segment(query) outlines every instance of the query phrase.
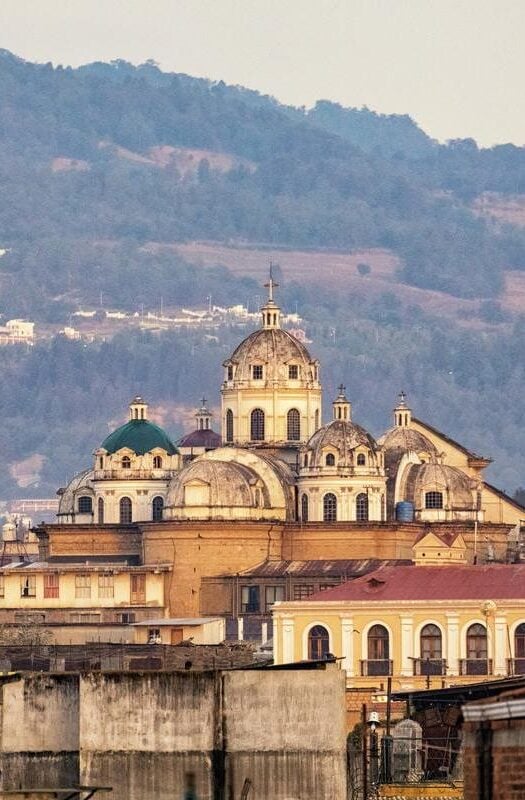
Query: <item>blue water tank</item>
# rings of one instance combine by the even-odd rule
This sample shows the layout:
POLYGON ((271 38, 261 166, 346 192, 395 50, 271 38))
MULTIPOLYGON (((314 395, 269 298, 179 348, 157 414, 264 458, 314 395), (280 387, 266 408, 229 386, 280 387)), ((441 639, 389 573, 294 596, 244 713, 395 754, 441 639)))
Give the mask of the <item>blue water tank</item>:
POLYGON ((396 520, 400 522, 414 522, 414 506, 412 502, 408 501, 401 501, 396 504, 395 510, 396 520))

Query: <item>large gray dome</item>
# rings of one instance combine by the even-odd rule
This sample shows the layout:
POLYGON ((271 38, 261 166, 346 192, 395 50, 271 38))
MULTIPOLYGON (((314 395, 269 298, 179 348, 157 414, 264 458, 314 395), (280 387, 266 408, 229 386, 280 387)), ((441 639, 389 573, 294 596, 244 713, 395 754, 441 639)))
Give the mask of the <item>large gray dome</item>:
POLYGON ((437 450, 433 443, 422 433, 409 427, 395 426, 389 430, 379 438, 378 443, 384 447, 385 451, 394 450, 401 450, 404 452, 427 453, 430 455, 437 455, 437 450))
POLYGON ((473 491, 476 487, 476 482, 458 468, 435 462, 408 466, 404 486, 404 499, 413 502, 416 508, 424 508, 424 495, 428 492, 438 492, 442 494, 444 507, 462 510, 472 510, 474 502, 473 491))

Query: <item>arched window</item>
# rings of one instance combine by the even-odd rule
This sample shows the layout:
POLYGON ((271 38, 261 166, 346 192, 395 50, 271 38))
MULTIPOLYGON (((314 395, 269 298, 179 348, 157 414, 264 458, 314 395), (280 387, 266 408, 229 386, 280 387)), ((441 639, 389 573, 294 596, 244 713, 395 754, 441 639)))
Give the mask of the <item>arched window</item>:
POLYGON ((521 623, 515 630, 514 639, 515 651, 514 649, 515 661, 515 667, 514 672, 521 675, 525 674, 525 623, 521 623))
POLYGON ((325 465, 328 466, 335 466, 335 455, 332 453, 328 453, 325 458, 325 465))
POLYGON ((422 675, 438 674, 442 674, 442 637, 441 632, 438 626, 434 624, 427 624, 421 629, 420 638, 420 654, 421 658, 420 665, 420 671, 422 675))
POLYGON ((308 520, 309 504, 309 500, 307 495, 303 493, 301 499, 301 518, 303 522, 307 522, 308 520))
POLYGON ((129 456, 124 456, 121 461, 121 465, 122 469, 130 469, 131 467, 131 460, 129 456))
POLYGON ((316 660, 325 659, 327 654, 329 653, 329 635, 328 631, 324 626, 316 625, 308 632, 308 658, 311 660, 316 660))
POLYGON ((383 625, 377 624, 371 627, 368 633, 367 644, 368 657, 366 674, 371 676, 386 675, 390 675, 389 636, 387 629, 383 625))
POLYGON ((319 428, 319 419, 320 421, 319 409, 316 409, 314 417, 314 426, 315 430, 314 432, 318 430, 319 428))
POLYGON ((305 454, 304 456, 303 465, 305 468, 308 467, 308 454, 305 454))
POLYGON ((162 496, 154 496, 152 503, 152 521, 161 521, 163 517, 164 500, 162 496))
POLYGON ((362 466, 366 465, 366 458, 365 454, 361 453, 358 453, 356 461, 357 465, 362 466))
POLYGON ((128 497, 124 497, 120 499, 119 508, 119 520, 120 524, 128 524, 132 522, 132 500, 128 497))
POLYGON ((368 495, 365 493, 359 493, 356 498, 356 521, 368 521, 369 515, 369 510, 368 495))
POLYGON ((336 496, 332 493, 327 493, 323 499, 323 520, 326 522, 337 521, 337 500, 336 496))
POLYGON ((435 491, 430 491, 425 494, 425 509, 443 509, 443 493, 435 491))
POLYGON ((233 443, 234 433, 233 427, 234 425, 233 412, 231 409, 227 409, 226 414, 226 442, 233 443))
POLYGON ((104 502, 103 498, 100 497, 98 500, 98 524, 104 524, 104 502))
POLYGON ((470 626, 467 631, 466 640, 467 657, 466 664, 466 674, 472 675, 481 674, 490 674, 490 665, 488 662, 487 639, 487 634, 485 626, 479 623, 475 623, 470 626))
POLYGON ((81 496, 78 500, 78 513, 92 513, 93 509, 92 502, 92 498, 89 496, 81 496))
POLYGON ((162 467, 162 457, 158 455, 155 455, 153 459, 153 468, 156 469, 161 469, 162 467))
POLYGON ((264 411, 258 408, 251 411, 251 441, 264 441, 265 431, 265 424, 264 411))
POLYGON ((287 437, 288 441, 296 441, 300 440, 300 415, 298 409, 289 409, 287 416, 287 437))

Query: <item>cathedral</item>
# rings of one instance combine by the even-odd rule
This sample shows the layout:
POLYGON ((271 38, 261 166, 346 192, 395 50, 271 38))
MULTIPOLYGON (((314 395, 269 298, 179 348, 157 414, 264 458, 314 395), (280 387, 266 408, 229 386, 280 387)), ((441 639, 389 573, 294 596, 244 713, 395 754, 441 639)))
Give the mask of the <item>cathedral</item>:
POLYGON ((393 410, 393 424, 378 440, 353 420, 352 409, 342 384, 332 404, 330 423, 322 424, 322 392, 319 363, 299 340, 281 326, 281 311, 274 298, 275 283, 270 277, 267 300, 261 310, 261 326, 241 342, 224 364, 224 376, 221 388, 221 435, 211 428, 212 417, 204 400, 196 415, 197 428, 175 444, 164 431, 148 419, 148 404, 138 396, 129 404, 129 421, 110 434, 94 453, 92 467, 78 474, 65 489, 60 489, 59 524, 123 524, 170 521, 277 521, 285 523, 451 523, 456 522, 517 524, 525 510, 483 479, 483 470, 490 462, 413 416, 403 392, 393 410))

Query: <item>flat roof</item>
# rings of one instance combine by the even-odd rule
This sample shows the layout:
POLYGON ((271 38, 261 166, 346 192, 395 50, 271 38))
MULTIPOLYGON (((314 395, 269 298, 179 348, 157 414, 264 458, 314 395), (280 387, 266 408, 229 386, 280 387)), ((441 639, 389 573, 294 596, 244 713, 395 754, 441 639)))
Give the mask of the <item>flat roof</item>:
POLYGON ((194 627, 208 623, 222 620, 222 617, 201 617, 199 618, 170 618, 150 619, 134 623, 133 626, 138 627, 149 627, 154 626, 158 627, 165 626, 177 626, 194 627))

